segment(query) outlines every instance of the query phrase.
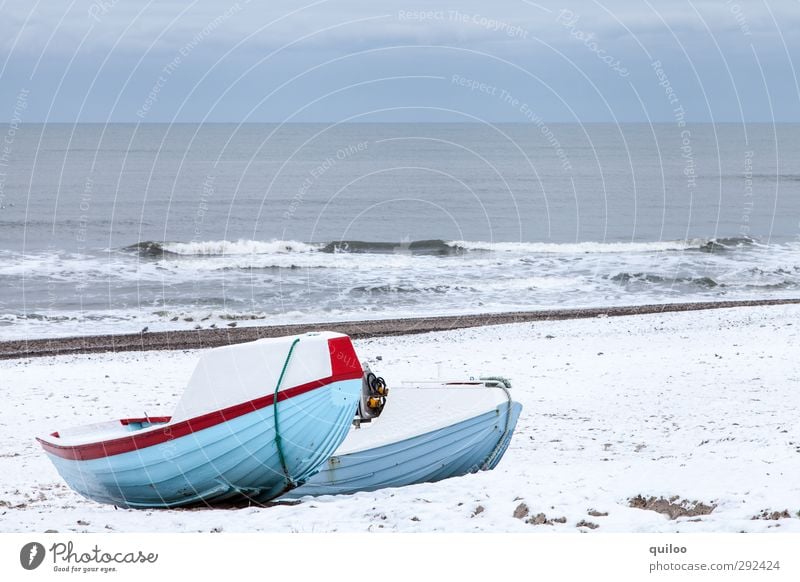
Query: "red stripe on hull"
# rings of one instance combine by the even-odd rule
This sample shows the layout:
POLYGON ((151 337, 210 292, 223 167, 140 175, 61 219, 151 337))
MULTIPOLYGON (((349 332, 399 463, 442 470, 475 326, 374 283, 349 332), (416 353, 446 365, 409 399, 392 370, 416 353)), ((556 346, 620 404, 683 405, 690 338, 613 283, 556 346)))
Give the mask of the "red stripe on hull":
MULTIPOLYGON (((42 447, 50 454, 72 460, 91 460, 130 452, 153 446, 203 430, 274 404, 274 394, 269 394, 257 399, 203 415, 165 427, 163 429, 118 438, 106 441, 69 446, 59 445, 37 438, 42 447)), ((287 389, 278 393, 278 401, 286 400, 339 381, 359 379, 363 376, 359 366, 359 371, 352 370, 344 374, 334 374, 330 377, 287 389)))

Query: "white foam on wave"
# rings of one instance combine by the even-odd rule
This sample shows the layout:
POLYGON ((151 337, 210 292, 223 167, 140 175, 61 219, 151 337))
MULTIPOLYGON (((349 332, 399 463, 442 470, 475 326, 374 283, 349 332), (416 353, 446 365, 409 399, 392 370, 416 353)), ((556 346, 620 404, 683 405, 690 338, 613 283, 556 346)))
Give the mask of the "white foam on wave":
MULTIPOLYGON (((744 242, 755 247, 767 248, 767 246, 746 238, 732 239, 695 238, 686 240, 597 242, 591 241, 568 243, 546 242, 502 242, 455 240, 442 242, 448 247, 468 251, 484 251, 501 253, 580 254, 670 252, 702 249, 712 244, 722 247, 732 248, 739 246, 744 242)), ((228 240, 157 243, 164 251, 178 255, 204 257, 222 256, 311 254, 327 249, 326 243, 310 243, 293 240, 254 240, 240 239, 235 241, 228 240)), ((374 254, 381 255, 392 255, 382 249, 370 252, 368 246, 361 249, 357 254, 361 256, 374 254)), ((333 252, 324 254, 351 254, 344 245, 333 252)), ((776 245, 769 245, 770 249, 776 245)))
POLYGON ((495 252, 518 253, 573 254, 612 253, 633 253, 679 251, 698 249, 709 243, 709 239, 690 239, 688 240, 639 242, 588 242, 566 243, 522 242, 451 241, 447 243, 451 246, 474 251, 478 250, 495 252))
POLYGON ((237 241, 220 240, 216 241, 172 242, 162 243, 162 250, 180 255, 195 256, 242 255, 267 254, 306 253, 314 252, 320 249, 321 245, 290 240, 280 240, 262 241, 241 239, 237 241))

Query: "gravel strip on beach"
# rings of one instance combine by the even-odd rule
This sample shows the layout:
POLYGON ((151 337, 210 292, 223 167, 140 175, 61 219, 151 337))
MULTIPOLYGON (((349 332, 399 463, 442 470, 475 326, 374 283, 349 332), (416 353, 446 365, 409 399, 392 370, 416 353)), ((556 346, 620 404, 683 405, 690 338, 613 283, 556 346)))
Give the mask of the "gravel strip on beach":
POLYGON ((345 333, 356 339, 385 336, 415 334, 464 328, 524 322, 622 316, 728 308, 800 304, 800 299, 777 299, 655 304, 630 306, 567 309, 416 318, 372 320, 272 326, 260 326, 220 329, 185 330, 143 333, 8 341, 0 343, 0 359, 9 359, 119 351, 184 350, 209 348, 257 340, 262 338, 277 337, 314 331, 329 330, 345 333))

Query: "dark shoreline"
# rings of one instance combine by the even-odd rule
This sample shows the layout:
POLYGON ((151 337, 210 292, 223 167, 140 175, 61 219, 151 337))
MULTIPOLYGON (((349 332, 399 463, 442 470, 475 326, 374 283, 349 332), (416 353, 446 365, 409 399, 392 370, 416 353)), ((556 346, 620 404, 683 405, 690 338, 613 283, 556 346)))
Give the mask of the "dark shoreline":
POLYGON ((208 348, 312 331, 331 330, 347 334, 354 338, 363 338, 412 334, 482 326, 541 321, 624 316, 730 308, 800 304, 800 299, 775 299, 708 302, 676 303, 577 309, 566 309, 420 318, 394 319, 233 328, 171 331, 129 334, 5 341, 0 343, 0 359, 14 359, 60 355, 126 351, 185 350, 208 348))

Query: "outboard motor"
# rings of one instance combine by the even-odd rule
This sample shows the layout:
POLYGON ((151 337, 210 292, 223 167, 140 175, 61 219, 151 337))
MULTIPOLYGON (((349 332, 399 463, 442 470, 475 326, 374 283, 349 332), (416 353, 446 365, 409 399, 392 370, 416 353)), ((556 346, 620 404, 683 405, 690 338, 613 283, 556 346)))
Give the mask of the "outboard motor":
POLYGON ((363 422, 369 422, 374 418, 379 417, 385 405, 388 394, 388 388, 384 379, 375 375, 367 364, 363 364, 364 375, 363 373, 361 398, 357 410, 356 417, 353 422, 357 428, 363 422))

